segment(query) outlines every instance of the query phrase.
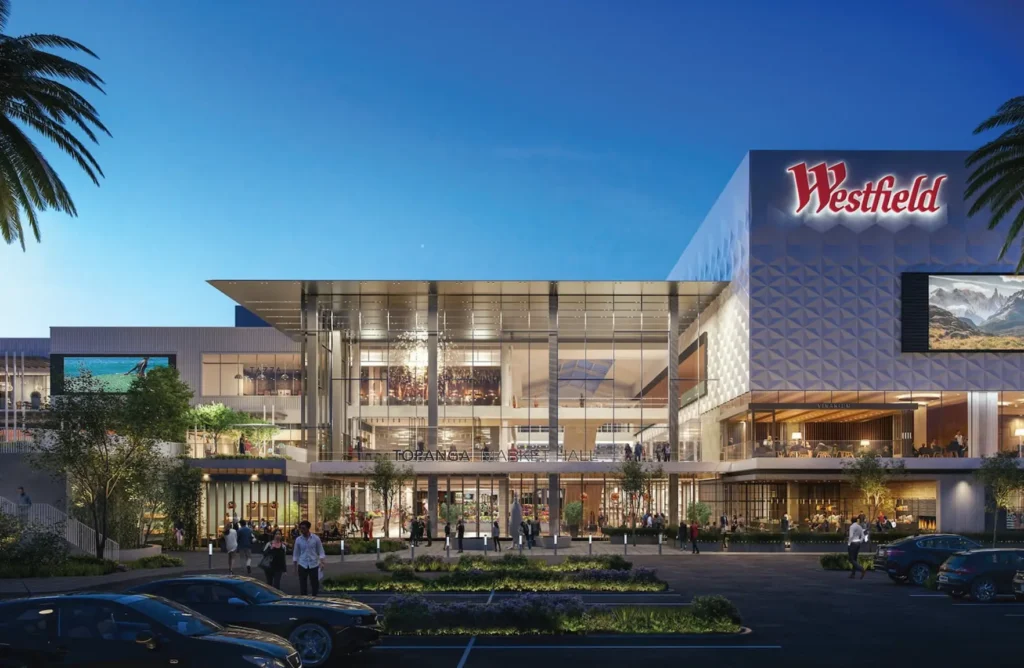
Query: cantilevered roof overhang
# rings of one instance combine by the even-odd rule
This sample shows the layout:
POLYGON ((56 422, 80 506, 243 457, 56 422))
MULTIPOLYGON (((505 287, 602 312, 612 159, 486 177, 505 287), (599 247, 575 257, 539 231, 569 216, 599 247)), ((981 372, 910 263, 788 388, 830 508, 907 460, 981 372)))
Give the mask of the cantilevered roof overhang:
POLYGON ((639 312, 646 308, 645 303, 674 294, 679 297, 680 331, 684 331, 729 283, 725 282, 697 281, 363 281, 291 280, 210 280, 211 285, 277 329, 294 338, 302 335, 302 308, 305 296, 319 296, 322 306, 329 302, 336 313, 350 311, 354 302, 361 311, 425 311, 428 297, 435 293, 452 307, 467 311, 485 310, 498 303, 522 302, 525 309, 546 313, 548 296, 558 294, 560 315, 575 311, 639 312))

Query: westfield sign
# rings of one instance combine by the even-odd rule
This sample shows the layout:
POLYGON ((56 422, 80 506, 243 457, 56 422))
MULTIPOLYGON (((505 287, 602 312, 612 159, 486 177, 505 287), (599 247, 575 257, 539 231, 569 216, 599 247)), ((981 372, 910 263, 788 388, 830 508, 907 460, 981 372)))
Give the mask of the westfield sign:
POLYGON ((793 176, 796 196, 795 214, 800 214, 806 210, 810 214, 881 214, 886 215, 931 214, 940 210, 939 196, 941 188, 948 176, 944 174, 931 177, 924 175, 918 176, 909 184, 898 184, 896 176, 889 174, 863 184, 849 184, 856 187, 845 187, 848 173, 845 161, 830 165, 822 163, 810 167, 805 162, 791 166, 786 170, 793 176))

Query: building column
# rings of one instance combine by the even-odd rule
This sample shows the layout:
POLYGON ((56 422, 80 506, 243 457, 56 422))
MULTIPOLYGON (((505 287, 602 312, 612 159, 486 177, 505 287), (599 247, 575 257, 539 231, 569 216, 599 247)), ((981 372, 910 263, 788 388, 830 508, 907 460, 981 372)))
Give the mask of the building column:
POLYGON ((561 508, 559 492, 560 492, 560 478, 559 474, 549 474, 548 494, 549 502, 549 535, 555 535, 560 533, 560 522, 561 508))
POLYGON ((669 497, 668 501, 669 513, 668 521, 669 525, 674 525, 678 526, 680 521, 679 494, 679 474, 669 474, 668 479, 668 491, 669 497))
POLYGON ((799 488, 798 483, 787 482, 786 485, 786 512, 790 517, 790 527, 796 526, 799 521, 799 505, 798 492, 799 488))
POLYGON ((679 356, 679 314, 678 309, 679 303, 676 284, 671 282, 668 299, 669 322, 667 348, 667 381, 668 437, 672 461, 679 461, 679 439, 680 399, 678 374, 679 356))
MULTIPOLYGON (((513 408, 513 388, 511 368, 512 350, 511 344, 502 343, 500 347, 500 385, 501 405, 504 413, 504 408, 513 408)), ((500 420, 498 446, 502 462, 507 460, 508 447, 511 441, 511 428, 508 420, 500 420)))
POLYGON ((344 459, 346 455, 345 440, 344 436, 348 428, 347 415, 346 387, 344 379, 347 375, 347 370, 340 330, 330 332, 331 352, 330 379, 329 392, 331 409, 330 416, 330 426, 332 459, 344 459))
POLYGON ((556 283, 551 282, 549 286, 548 333, 548 343, 549 361, 548 378, 549 382, 548 391, 548 403, 549 455, 554 452, 557 460, 559 416, 558 397, 559 384, 558 380, 559 370, 558 335, 558 299, 556 283))
POLYGON ((503 536, 511 536, 512 534, 509 524, 509 511, 510 507, 509 500, 509 480, 507 476, 502 476, 499 480, 498 503, 499 524, 503 536))
POLYGON ((427 510, 427 520, 429 524, 431 536, 437 537, 438 499, 439 492, 438 487, 438 475, 428 475, 427 510))
POLYGON ((305 294, 304 298, 303 313, 303 332, 304 374, 305 384, 303 400, 304 410, 304 439, 307 450, 308 461, 317 461, 317 447, 319 420, 318 410, 319 388, 319 375, 317 330, 318 326, 316 296, 305 294))
POLYGON ((996 454, 999 448, 999 392, 990 391, 988 392, 969 392, 967 397, 968 405, 968 423, 966 433, 968 441, 968 456, 973 457, 988 456, 996 454))
MULTIPOLYGON (((361 349, 358 341, 353 341, 347 345, 348 359, 348 365, 346 374, 348 381, 348 395, 346 400, 348 404, 346 415, 350 422, 348 426, 349 432, 353 438, 358 437, 361 433, 358 422, 361 412, 360 408, 361 402, 360 394, 361 378, 361 349)), ((364 451, 368 449, 369 443, 363 443, 361 447, 364 451)))
POLYGON ((985 531, 985 487, 968 475, 938 476, 936 483, 936 513, 937 531, 942 532, 965 533, 981 533, 985 531))
POLYGON ((439 326, 437 284, 431 281, 428 296, 428 325, 427 342, 428 364, 428 400, 427 449, 432 452, 437 450, 438 433, 438 342, 439 326))

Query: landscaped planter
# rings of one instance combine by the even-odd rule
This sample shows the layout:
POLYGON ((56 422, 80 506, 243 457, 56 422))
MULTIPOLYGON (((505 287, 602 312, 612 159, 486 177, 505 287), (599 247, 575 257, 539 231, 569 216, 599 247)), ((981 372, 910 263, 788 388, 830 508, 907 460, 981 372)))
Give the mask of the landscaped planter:
POLYGON ((134 549, 120 549, 119 554, 119 560, 124 563, 134 561, 143 558, 156 556, 162 554, 162 547, 159 545, 148 545, 147 547, 134 549))
POLYGON ((832 543, 792 543, 789 551, 794 552, 809 553, 832 552, 846 549, 846 542, 836 542, 832 543))
POLYGON ((733 553, 743 552, 760 553, 783 552, 785 548, 783 543, 729 543, 728 552, 733 553))

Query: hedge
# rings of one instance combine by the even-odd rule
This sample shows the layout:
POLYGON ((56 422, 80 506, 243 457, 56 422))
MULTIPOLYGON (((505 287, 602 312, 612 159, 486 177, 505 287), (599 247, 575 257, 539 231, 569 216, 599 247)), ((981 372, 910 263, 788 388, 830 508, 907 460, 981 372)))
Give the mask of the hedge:
MULTIPOLYGON (((345 539, 346 554, 371 554, 376 552, 377 539, 373 539, 365 540, 361 538, 345 539)), ((408 544, 401 540, 380 538, 380 547, 381 553, 396 552, 404 549, 408 549, 408 544)), ((340 555, 340 541, 324 542, 324 550, 327 555, 340 555)))
POLYGON ((516 572, 506 571, 485 571, 474 569, 462 571, 457 570, 432 579, 420 578, 410 572, 395 572, 393 576, 351 575, 324 579, 323 588, 328 591, 389 591, 415 593, 422 592, 482 592, 486 591, 523 592, 597 591, 606 592, 651 592, 664 591, 668 586, 650 569, 620 570, 588 569, 574 572, 534 570, 516 572))
MULTIPOLYGON (((822 568, 826 570, 845 571, 851 571, 852 566, 846 553, 833 553, 821 555, 819 560, 822 568)), ((869 555, 859 555, 858 560, 861 566, 868 570, 874 570, 873 556, 869 555)))
POLYGON ((183 559, 162 554, 142 558, 126 564, 131 570, 177 567, 183 567, 185 564, 183 559))
POLYGON ((43 564, 32 562, 0 562, 0 579, 22 578, 73 577, 95 576, 109 574, 119 570, 119 565, 114 561, 98 559, 94 557, 83 555, 71 555, 64 562, 49 564, 43 564))
POLYGON ((444 572, 463 571, 472 569, 509 574, 525 571, 573 572, 584 570, 618 570, 629 571, 633 564, 619 555, 570 556, 562 563, 549 564, 539 560, 532 560, 525 556, 513 553, 507 553, 501 557, 493 559, 477 555, 464 555, 454 563, 438 556, 420 555, 413 560, 403 559, 394 554, 390 554, 376 564, 377 569, 388 572, 444 572))
POLYGON ((450 603, 429 601, 421 596, 395 596, 382 607, 385 631, 391 634, 430 635, 504 635, 537 634, 627 633, 737 633, 740 629, 741 619, 738 611, 729 600, 716 596, 694 598, 690 607, 622 607, 588 606, 579 597, 526 594, 489 603, 450 603))

